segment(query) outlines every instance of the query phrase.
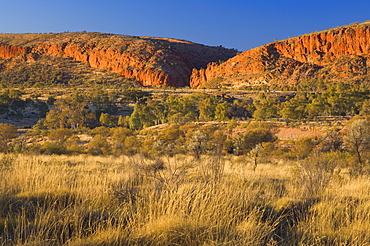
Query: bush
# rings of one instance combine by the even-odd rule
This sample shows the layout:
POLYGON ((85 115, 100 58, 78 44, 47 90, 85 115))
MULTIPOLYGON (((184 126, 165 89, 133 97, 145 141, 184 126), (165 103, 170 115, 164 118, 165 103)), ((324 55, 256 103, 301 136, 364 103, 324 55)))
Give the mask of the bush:
POLYGON ((40 153, 49 155, 54 154, 60 155, 65 154, 67 154, 67 150, 65 146, 60 144, 61 143, 51 142, 46 142, 41 146, 40 151, 40 153))
POLYGON ((7 142, 12 139, 18 136, 17 132, 17 128, 14 125, 5 123, 0 123, 0 141, 7 142))
POLYGON ((263 128, 256 128, 248 131, 246 133, 237 135, 233 140, 234 149, 236 154, 244 154, 255 147, 256 145, 268 142, 273 142, 277 140, 277 138, 269 129, 263 128))
POLYGON ((107 141, 106 137, 103 136, 99 134, 96 134, 93 139, 89 142, 88 147, 88 153, 92 154, 93 155, 105 155, 109 153, 110 153, 110 146, 108 142, 107 141))
POLYGON ((60 128, 58 129, 52 130, 50 131, 48 136, 49 140, 54 141, 58 143, 63 143, 70 137, 74 134, 74 133, 72 129, 60 128))
POLYGON ((14 125, 9 124, 5 123, 0 123, 0 151, 4 151, 7 150, 7 145, 10 140, 17 137, 18 136, 17 129, 14 125))

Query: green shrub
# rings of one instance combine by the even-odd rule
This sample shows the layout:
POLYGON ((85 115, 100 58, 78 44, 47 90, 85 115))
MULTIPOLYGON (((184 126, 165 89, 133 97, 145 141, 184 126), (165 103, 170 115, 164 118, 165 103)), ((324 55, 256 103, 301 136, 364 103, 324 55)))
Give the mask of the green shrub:
POLYGON ((41 146, 40 151, 40 153, 49 155, 54 154, 60 155, 65 154, 67 154, 67 148, 63 145, 59 143, 55 142, 46 142, 41 146))

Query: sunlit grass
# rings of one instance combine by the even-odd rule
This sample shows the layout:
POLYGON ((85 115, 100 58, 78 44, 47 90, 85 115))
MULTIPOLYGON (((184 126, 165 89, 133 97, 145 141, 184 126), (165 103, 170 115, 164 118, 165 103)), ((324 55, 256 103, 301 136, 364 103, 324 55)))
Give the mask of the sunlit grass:
POLYGON ((368 175, 360 175, 343 180, 332 178, 328 184, 318 183, 319 191, 305 196, 296 163, 260 163, 255 170, 248 164, 248 160, 240 158, 236 161, 231 158, 209 157, 203 156, 199 161, 187 156, 167 157, 149 160, 140 156, 126 157, 56 156, 1 155, 0 160, 0 243, 6 245, 208 245, 364 245, 369 242, 370 220, 370 184, 368 175))

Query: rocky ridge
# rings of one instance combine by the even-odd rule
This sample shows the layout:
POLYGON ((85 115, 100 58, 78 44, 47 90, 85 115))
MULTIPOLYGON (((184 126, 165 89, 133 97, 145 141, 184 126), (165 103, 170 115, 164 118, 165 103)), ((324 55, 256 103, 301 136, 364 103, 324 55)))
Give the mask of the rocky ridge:
POLYGON ((303 81, 320 80, 327 82, 334 81, 343 81, 347 83, 361 83, 365 81, 370 83, 369 69, 370 65, 370 22, 364 22, 313 33, 270 43, 244 52, 238 55, 236 50, 219 47, 210 47, 186 41, 167 38, 139 37, 99 33, 88 33, 84 32, 72 33, 26 34, 0 34, 0 70, 4 70, 20 62, 30 63, 38 61, 46 56, 71 59, 86 64, 92 68, 112 72, 126 78, 134 79, 144 86, 166 86, 181 87, 190 86, 194 88, 203 87, 210 87, 217 88, 221 87, 236 88, 247 86, 276 85, 280 87, 294 87, 303 81))
MULTIPOLYGON (((137 37, 111 34, 79 32, 79 33, 24 34, 0 34, 0 58, 5 59, 16 59, 28 62, 34 62, 41 56, 45 55, 54 57, 71 58, 77 61, 87 64, 93 68, 106 70, 120 75, 129 78, 135 79, 145 86, 166 86, 180 87, 189 86, 190 77, 193 69, 198 69, 205 68, 208 63, 231 58, 236 54, 236 50, 219 47, 211 47, 180 40, 163 38, 137 37)), ((12 63, 8 61, 7 66, 12 63)))
POLYGON ((223 86, 234 87, 264 85, 296 86, 299 82, 309 79, 322 79, 326 81, 335 81, 360 82, 364 80, 369 80, 370 54, 370 21, 358 24, 354 24, 283 40, 264 45, 244 52, 221 64, 214 63, 210 63, 206 69, 194 69, 191 78, 190 83, 191 87, 201 87, 207 85, 211 87, 223 86))

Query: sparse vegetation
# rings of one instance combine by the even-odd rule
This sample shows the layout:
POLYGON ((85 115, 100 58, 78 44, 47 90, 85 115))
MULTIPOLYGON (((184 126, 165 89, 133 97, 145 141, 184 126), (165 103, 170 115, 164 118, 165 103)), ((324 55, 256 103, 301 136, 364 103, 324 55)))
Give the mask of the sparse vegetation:
POLYGON ((64 88, 67 87, 88 87, 106 85, 113 86, 118 84, 121 87, 135 87, 139 85, 139 83, 110 72, 101 70, 94 70, 86 64, 72 60, 71 58, 60 58, 43 55, 43 56, 38 57, 36 61, 31 63, 23 61, 16 62, 16 65, 12 65, 10 60, 2 61, 5 63, 3 69, 1 69, 2 62, 0 60, 0 88, 29 87, 41 88, 58 87, 64 88))

